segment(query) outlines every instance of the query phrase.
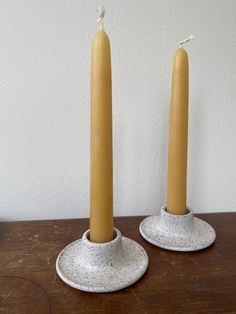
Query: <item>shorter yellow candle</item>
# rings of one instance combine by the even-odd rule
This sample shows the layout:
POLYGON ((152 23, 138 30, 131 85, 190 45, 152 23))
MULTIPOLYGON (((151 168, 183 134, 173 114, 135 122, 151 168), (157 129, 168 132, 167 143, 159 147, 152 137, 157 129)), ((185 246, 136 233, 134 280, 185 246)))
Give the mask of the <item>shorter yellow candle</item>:
POLYGON ((170 117, 169 140, 168 165, 168 175, 167 198, 167 211, 173 214, 186 214, 186 201, 187 179, 187 157, 188 135, 188 105, 189 83, 189 77, 188 56, 186 51, 182 47, 183 43, 194 38, 192 36, 182 42, 181 41, 181 46, 176 52, 173 64, 172 87, 170 117))

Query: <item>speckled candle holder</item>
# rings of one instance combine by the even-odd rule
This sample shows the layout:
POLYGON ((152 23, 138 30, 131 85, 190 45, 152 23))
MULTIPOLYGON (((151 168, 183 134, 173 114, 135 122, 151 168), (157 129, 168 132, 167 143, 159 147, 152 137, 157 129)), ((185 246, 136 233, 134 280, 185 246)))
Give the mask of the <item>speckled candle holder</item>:
POLYGON ((160 215, 149 216, 141 222, 139 229, 141 234, 145 240, 159 247, 170 250, 175 251, 195 251, 203 249, 211 245, 215 241, 216 235, 215 230, 206 222, 198 218, 194 217, 193 213, 188 207, 188 213, 184 215, 179 215, 171 214, 166 211, 166 206, 163 206, 161 209, 160 215))
POLYGON ((84 233, 82 238, 73 242, 64 248, 59 255, 56 262, 56 269, 59 276, 64 282, 74 288, 89 292, 110 292, 122 289, 128 287, 142 277, 146 270, 148 265, 148 257, 143 247, 136 242, 128 238, 122 236, 118 229, 114 229, 114 238, 112 241, 105 243, 94 243, 89 240, 89 229, 84 233))

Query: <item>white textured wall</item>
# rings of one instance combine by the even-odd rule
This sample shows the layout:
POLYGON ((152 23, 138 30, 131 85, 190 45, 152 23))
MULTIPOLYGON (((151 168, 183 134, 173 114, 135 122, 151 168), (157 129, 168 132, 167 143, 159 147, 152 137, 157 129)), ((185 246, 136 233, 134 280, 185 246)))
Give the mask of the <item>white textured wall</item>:
MULTIPOLYGON (((232 211, 236 209, 236 7, 236 1, 163 0, 141 1, 116 0, 103 2, 107 9, 105 27, 110 37, 112 50, 113 82, 114 162, 114 203, 115 215, 134 215, 155 213, 166 200, 167 143, 172 59, 178 41, 193 33, 197 39, 186 47, 189 53, 190 65, 190 113, 189 146, 188 203, 196 212, 232 211)), ((6 220, 83 217, 89 216, 89 79, 91 39, 96 31, 96 10, 101 1, 63 0, 0 0, 0 219, 6 220)))

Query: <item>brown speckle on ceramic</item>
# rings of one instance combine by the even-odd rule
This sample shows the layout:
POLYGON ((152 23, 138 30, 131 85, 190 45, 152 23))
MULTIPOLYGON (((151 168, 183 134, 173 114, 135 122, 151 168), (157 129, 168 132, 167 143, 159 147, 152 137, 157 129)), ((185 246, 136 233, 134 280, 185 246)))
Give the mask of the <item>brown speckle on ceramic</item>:
POLYGON ((56 267, 57 273, 64 282, 77 289, 89 292, 110 292, 122 289, 129 286, 142 277, 146 270, 148 265, 148 256, 144 249, 136 242, 128 238, 122 236, 119 230, 115 229, 116 237, 112 241, 105 243, 94 243, 88 240, 89 230, 85 232, 82 238, 73 242, 63 249, 57 258, 56 267))
POLYGON ((193 212, 189 209, 187 215, 176 215, 168 213, 164 205, 161 209, 160 215, 149 216, 141 222, 139 230, 144 239, 149 242, 159 247, 170 250, 177 251, 194 251, 203 249, 211 245, 215 241, 216 235, 215 230, 206 222, 198 218, 194 217, 193 212))

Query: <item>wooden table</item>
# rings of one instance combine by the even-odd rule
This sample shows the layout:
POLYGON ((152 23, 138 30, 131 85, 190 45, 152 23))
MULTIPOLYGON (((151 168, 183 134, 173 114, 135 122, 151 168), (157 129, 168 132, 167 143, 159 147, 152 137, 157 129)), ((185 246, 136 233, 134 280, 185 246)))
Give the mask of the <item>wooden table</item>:
POLYGON ((90 294, 73 289, 62 282, 55 272, 55 261, 58 254, 67 244, 81 237, 82 233, 88 228, 88 219, 20 222, 0 222, 0 314, 21 314, 56 313, 81 314, 94 313, 105 314, 125 313, 129 314, 150 313, 189 313, 221 313, 236 313, 236 213, 226 213, 224 214, 211 214, 197 215, 210 223, 216 229, 217 239, 214 245, 202 251, 190 253, 177 253, 157 248, 143 240, 138 231, 138 227, 143 217, 123 217, 115 219, 115 225, 125 235, 138 241, 146 250, 151 260, 147 272, 142 279, 132 286, 121 291, 108 294, 90 294))

